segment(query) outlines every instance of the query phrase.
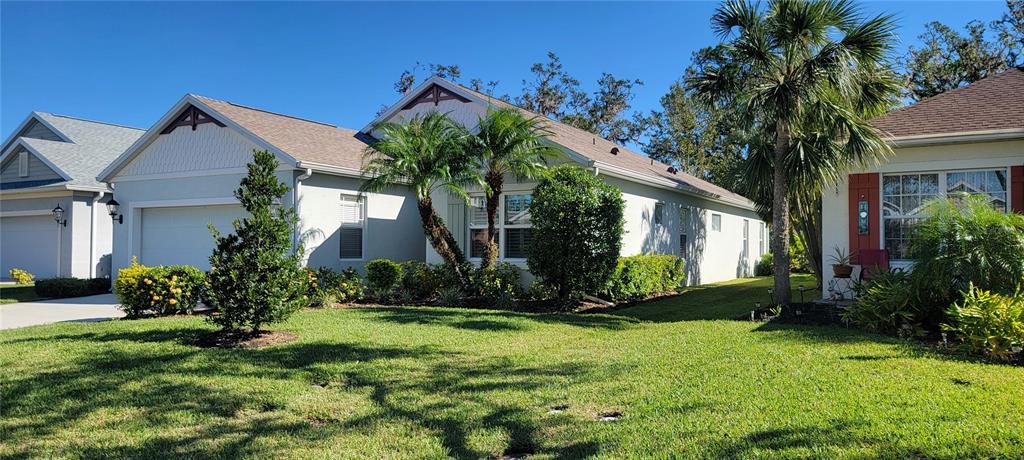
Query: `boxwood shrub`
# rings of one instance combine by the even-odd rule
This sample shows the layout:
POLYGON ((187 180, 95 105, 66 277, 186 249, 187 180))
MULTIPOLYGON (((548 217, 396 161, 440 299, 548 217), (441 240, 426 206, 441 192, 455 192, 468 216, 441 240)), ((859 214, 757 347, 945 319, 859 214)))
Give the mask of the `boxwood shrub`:
POLYGON ((385 300, 390 297, 401 283, 404 273, 402 266, 393 261, 384 258, 372 260, 366 264, 366 278, 368 287, 375 298, 379 300, 385 300))
POLYGON ((36 281, 34 288, 37 295, 48 298, 64 298, 86 296, 107 293, 110 289, 110 282, 109 278, 93 278, 89 279, 69 278, 53 278, 36 281))
POLYGON ((638 255, 620 258, 605 294, 612 300, 618 302, 640 300, 655 294, 674 292, 682 286, 686 279, 685 262, 678 257, 671 255, 638 255))

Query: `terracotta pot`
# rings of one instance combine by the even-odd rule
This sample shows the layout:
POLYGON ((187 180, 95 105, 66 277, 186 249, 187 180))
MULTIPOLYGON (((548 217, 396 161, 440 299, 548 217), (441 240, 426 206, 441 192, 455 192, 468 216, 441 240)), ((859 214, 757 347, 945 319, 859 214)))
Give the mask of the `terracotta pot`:
POLYGON ((853 270, 853 266, 849 265, 832 265, 834 276, 836 278, 850 278, 852 274, 853 270))

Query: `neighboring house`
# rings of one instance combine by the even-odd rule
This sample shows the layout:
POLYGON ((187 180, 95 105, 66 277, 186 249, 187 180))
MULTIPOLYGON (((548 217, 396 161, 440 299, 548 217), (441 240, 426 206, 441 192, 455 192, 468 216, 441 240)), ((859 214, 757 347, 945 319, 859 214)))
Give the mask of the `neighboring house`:
MULTIPOLYGON (((571 162, 591 170, 606 182, 622 190, 625 203, 625 232, 621 254, 677 254, 687 260, 688 280, 691 284, 714 282, 752 275, 757 259, 768 250, 766 224, 759 218, 751 201, 730 191, 674 169, 586 131, 548 119, 551 142, 563 155, 554 162, 571 162)), ((364 128, 362 132, 375 136, 374 127, 383 122, 397 122, 433 111, 444 113, 473 131, 490 107, 514 107, 507 103, 435 76, 408 93, 364 128)), ((525 267, 526 248, 530 237, 528 205, 535 183, 518 183, 508 176, 499 211, 499 259, 525 267)), ((469 206, 441 192, 431 199, 474 263, 479 260, 486 224, 483 193, 478 190, 473 194, 480 197, 469 206)), ((426 258, 427 262, 441 262, 439 257, 428 245, 426 258)), ((531 117, 540 115, 517 108, 531 117)))
POLYGON ((7 278, 10 268, 22 268, 41 278, 68 276, 84 278, 110 276, 111 224, 104 205, 110 196, 108 187, 95 179, 98 173, 142 135, 143 130, 48 113, 32 112, 2 144, 0 157, 0 277, 7 278), (59 208, 62 212, 60 222, 56 221, 53 211, 59 208))
POLYGON ((994 206, 1007 211, 1024 212, 1024 69, 1010 69, 1003 73, 983 79, 968 86, 943 93, 879 117, 872 122, 888 136, 896 155, 882 164, 849 174, 848 179, 823 193, 823 253, 826 257, 824 287, 826 293, 832 280, 828 257, 838 247, 848 250, 856 265, 858 251, 865 249, 886 249, 893 267, 909 267, 907 249, 910 226, 921 217, 922 207, 931 199, 956 192, 986 195, 994 206))
MULTIPOLYGON (((296 233, 306 244, 308 265, 341 269, 351 266, 360 268, 372 258, 440 262, 423 235, 414 195, 401 184, 385 193, 360 195, 364 150, 373 141, 374 126, 436 109, 473 128, 489 107, 506 104, 436 77, 420 85, 360 132, 194 95, 185 96, 141 138, 98 176, 113 185, 124 223, 114 227, 114 269, 128 265, 134 255, 144 264, 190 264, 206 269, 213 244, 207 224, 230 232, 232 220, 244 214, 233 195, 255 148, 275 152, 282 163, 277 175, 293 189, 282 204, 296 207, 301 221, 296 233)), ((646 253, 680 254, 687 259, 691 283, 704 283, 751 275, 757 258, 767 250, 767 232, 749 200, 681 172, 581 130, 551 121, 551 141, 565 154, 556 162, 575 161, 624 191, 626 203, 626 229, 622 255, 646 253)), ((527 209, 534 184, 508 183, 502 203, 500 259, 524 266, 530 224, 527 209)), ((445 196, 434 196, 436 208, 472 258, 478 257, 479 245, 470 244, 484 225, 481 208, 445 196)))

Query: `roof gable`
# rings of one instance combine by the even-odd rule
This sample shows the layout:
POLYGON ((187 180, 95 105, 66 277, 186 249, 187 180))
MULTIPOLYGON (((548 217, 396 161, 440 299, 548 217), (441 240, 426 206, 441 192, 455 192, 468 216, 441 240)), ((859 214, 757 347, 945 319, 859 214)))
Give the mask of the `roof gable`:
POLYGON ((910 137, 948 135, 1006 130, 1020 130, 1024 137, 1024 69, 1014 68, 1002 73, 990 76, 964 87, 954 89, 895 110, 872 120, 872 124, 885 133, 897 139, 910 137))

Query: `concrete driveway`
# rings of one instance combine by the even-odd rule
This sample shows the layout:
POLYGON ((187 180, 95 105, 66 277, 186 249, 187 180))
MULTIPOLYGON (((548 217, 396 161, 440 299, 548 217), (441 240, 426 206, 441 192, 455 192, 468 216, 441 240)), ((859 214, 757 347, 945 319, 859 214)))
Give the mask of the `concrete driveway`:
POLYGON ((116 297, 112 294, 99 295, 83 297, 19 303, 0 305, 0 329, 9 329, 27 326, 71 321, 78 322, 90 322, 101 321, 123 317, 124 313, 119 309, 116 297))

